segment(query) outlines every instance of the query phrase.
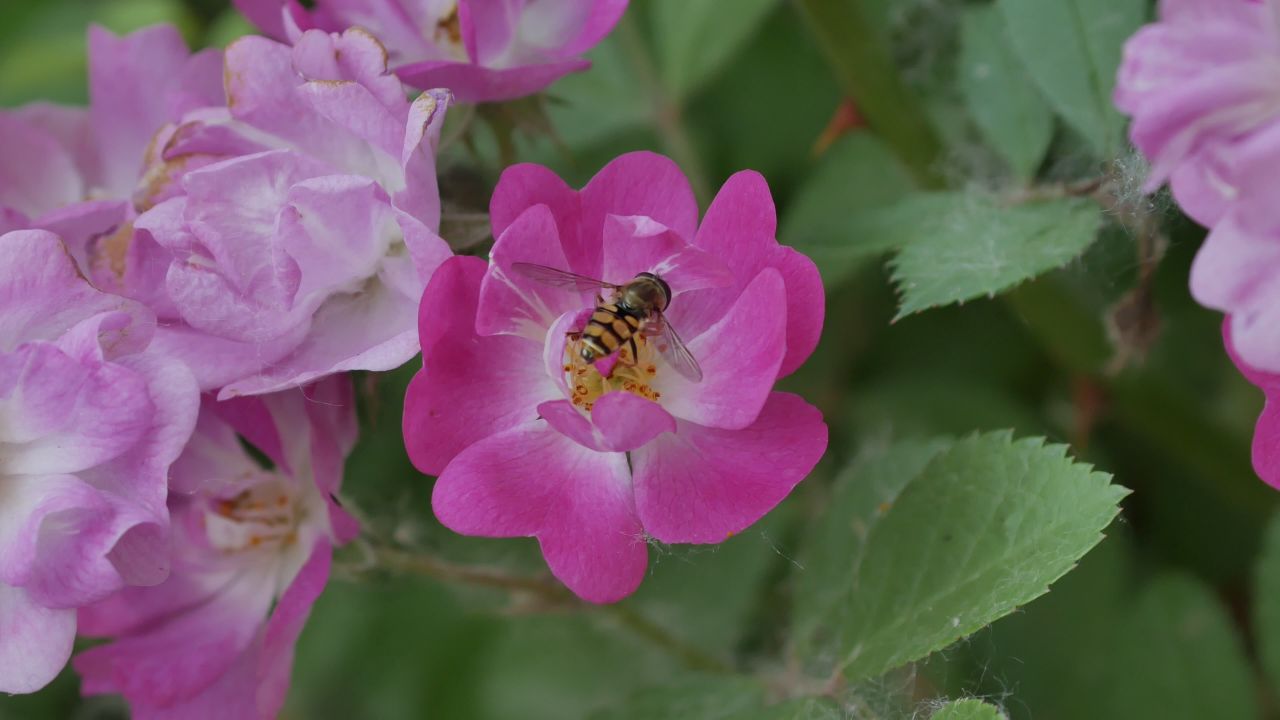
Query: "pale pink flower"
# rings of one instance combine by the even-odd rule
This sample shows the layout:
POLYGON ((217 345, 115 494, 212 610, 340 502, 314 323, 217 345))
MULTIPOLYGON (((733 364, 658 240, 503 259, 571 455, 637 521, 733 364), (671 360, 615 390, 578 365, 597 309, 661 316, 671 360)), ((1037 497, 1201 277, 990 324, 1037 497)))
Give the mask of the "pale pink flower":
POLYGON ((210 50, 190 57, 175 28, 163 25, 119 39, 103 30, 90 31, 91 105, 87 111, 38 105, 0 114, 0 227, 46 228, 61 233, 87 276, 99 287, 144 302, 160 319, 153 348, 187 362, 203 390, 220 390, 220 397, 270 392, 348 370, 386 370, 404 363, 416 352, 414 321, 417 301, 432 270, 450 253, 438 235, 439 205, 434 153, 449 93, 429 91, 410 104, 398 79, 387 70, 385 49, 365 31, 301 33, 293 47, 258 37, 240 39, 224 55, 210 50))
POLYGON ((1133 116, 1132 141, 1153 161, 1148 190, 1168 179, 1178 204, 1193 218, 1212 229, 1193 264, 1190 291, 1201 304, 1228 313, 1234 345, 1242 361, 1261 370, 1280 371, 1280 211, 1273 197, 1280 151, 1280 0, 1164 0, 1160 6, 1160 20, 1141 29, 1127 44, 1115 95, 1117 106, 1133 116))
POLYGON ((181 173, 173 193, 136 219, 137 241, 159 250, 137 273, 164 286, 160 349, 188 362, 205 390, 220 389, 219 398, 276 391, 349 370, 388 370, 406 362, 417 352, 414 325, 417 300, 431 273, 451 252, 437 232, 440 212, 434 153, 449 94, 429 91, 410 104, 395 76, 387 72, 385 49, 365 31, 354 30, 338 35, 309 30, 292 47, 261 37, 243 37, 225 50, 227 106, 189 113, 164 141, 153 176, 181 173))
POLYGON ((1127 42, 1115 92, 1115 105, 1132 117, 1131 136, 1135 145, 1152 161, 1148 191, 1169 180, 1174 195, 1187 214, 1206 226, 1216 224, 1242 185, 1233 168, 1237 158, 1248 153, 1240 147, 1259 133, 1280 130, 1280 0, 1161 0, 1159 21, 1145 26, 1127 42))
POLYGON ((648 538, 670 543, 717 543, 749 526, 775 506, 810 472, 827 447, 827 430, 819 412, 796 395, 772 391, 776 380, 800 367, 817 343, 823 320, 823 290, 816 268, 808 258, 777 242, 774 206, 765 179, 753 172, 738 173, 725 184, 701 221, 689 183, 670 159, 636 152, 611 162, 579 193, 541 166, 517 165, 504 172, 489 208, 496 242, 490 264, 465 256, 448 260, 436 274, 421 301, 420 328, 424 367, 409 387, 404 418, 405 445, 419 470, 438 477, 432 506, 443 524, 466 535, 537 537, 552 572, 580 597, 597 602, 611 602, 632 593, 644 576, 648 538), (591 293, 536 283, 512 268, 517 261, 541 264, 620 284, 647 270, 658 273, 673 293, 667 317, 684 339, 705 374, 699 383, 667 366, 652 339, 640 338, 638 359, 589 365, 578 359, 570 332, 581 328, 595 301, 591 293))
POLYGON ((223 106, 222 52, 210 49, 191 55, 176 27, 166 25, 144 28, 121 38, 99 27, 89 28, 88 45, 90 106, 85 108, 36 103, 0 113, 0 233, 21 228, 44 229, 60 234, 83 269, 99 287, 117 292, 133 285, 135 296, 151 305, 158 289, 153 278, 133 278, 134 269, 150 248, 143 243, 130 244, 132 219, 172 190, 173 174, 148 173, 167 136, 186 113, 208 106, 223 106), (130 283, 122 281, 128 267, 130 283))
POLYGON ((199 400, 194 378, 181 363, 145 352, 155 328, 154 316, 138 303, 97 291, 84 280, 59 237, 42 230, 25 230, 0 235, 0 449, 0 484, 4 493, 0 509, 0 692, 31 692, 47 684, 69 659, 76 630, 76 608, 99 600, 127 585, 155 585, 168 574, 166 474, 193 430, 199 400))
POLYGON ((609 33, 627 8, 628 0, 320 0, 313 11, 305 10, 294 0, 235 0, 236 5, 268 34, 280 39, 294 36, 301 29, 316 27, 334 32, 354 25, 370 30, 387 45, 395 72, 409 85, 424 89, 447 87, 463 102, 488 102, 510 100, 538 92, 566 74, 587 69, 591 63, 581 57, 609 33))
POLYGON ((275 718, 287 695, 295 642, 328 577, 333 549, 358 533, 356 522, 336 504, 344 460, 355 440, 356 426, 350 380, 344 376, 333 376, 305 389, 217 403, 207 396, 191 443, 173 468, 173 492, 169 502, 173 518, 173 569, 167 581, 153 588, 130 588, 80 612, 83 633, 113 639, 79 654, 74 661, 86 694, 121 693, 129 703, 135 720, 154 718, 275 718), (264 467, 243 449, 240 438, 256 446, 275 466, 264 467))
POLYGON ((1280 489, 1280 373, 1261 370, 1252 366, 1240 356, 1234 343, 1229 321, 1223 327, 1224 342, 1228 353, 1239 370, 1249 381, 1263 391, 1265 398, 1264 408, 1257 421, 1252 442, 1252 462, 1255 471, 1261 479, 1275 488, 1280 489))

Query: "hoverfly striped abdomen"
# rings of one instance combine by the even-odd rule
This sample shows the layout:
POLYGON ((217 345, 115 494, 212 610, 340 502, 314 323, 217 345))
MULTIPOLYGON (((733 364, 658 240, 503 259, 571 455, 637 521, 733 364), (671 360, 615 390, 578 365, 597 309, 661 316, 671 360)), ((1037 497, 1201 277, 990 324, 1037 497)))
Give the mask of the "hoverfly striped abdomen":
POLYGON ((614 303, 608 303, 596 306, 582 334, 582 347, 581 354, 584 360, 591 362, 611 354, 632 341, 647 316, 627 306, 614 303))

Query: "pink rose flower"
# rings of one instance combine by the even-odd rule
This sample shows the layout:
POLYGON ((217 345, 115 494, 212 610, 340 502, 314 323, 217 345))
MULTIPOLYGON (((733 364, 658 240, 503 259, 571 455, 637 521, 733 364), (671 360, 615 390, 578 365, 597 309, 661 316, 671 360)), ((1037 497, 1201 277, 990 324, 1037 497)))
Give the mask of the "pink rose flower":
POLYGON ((1249 149, 1235 161, 1234 173, 1243 181, 1238 195, 1213 227, 1192 264, 1190 284, 1192 294, 1199 303, 1226 313, 1233 340, 1233 348, 1241 361, 1261 371, 1280 372, 1280 211, 1272 198, 1274 183, 1271 178, 1280 159, 1280 131, 1280 127, 1259 136, 1244 146, 1249 149))
POLYGON ((1117 107, 1132 116, 1131 139, 1152 162, 1148 191, 1168 180, 1178 202, 1188 214, 1206 227, 1218 222, 1241 184, 1232 171, 1237 157, 1248 154, 1240 148, 1258 133, 1280 128, 1280 3, 1275 0, 1163 0, 1160 5, 1160 20, 1141 29, 1127 42, 1114 98, 1117 107))
POLYGON ((166 508, 167 472, 191 434, 198 407, 198 391, 189 371, 178 362, 145 352, 155 327, 155 317, 138 303, 97 291, 84 280, 60 239, 47 231, 25 230, 0 235, 0 447, 0 484, 5 490, 0 509, 0 692, 30 692, 45 686, 69 659, 76 630, 76 608, 99 600, 127 585, 155 585, 166 577, 169 516, 166 508))
POLYGON ((1192 217, 1212 230, 1194 261, 1189 287, 1199 303, 1228 314, 1236 351, 1242 361, 1259 370, 1280 371, 1280 215, 1271 192, 1280 151, 1280 0, 1163 0, 1160 21, 1142 28, 1127 44, 1115 96, 1116 105, 1133 116, 1132 140, 1153 162, 1148 190, 1168 179, 1179 205, 1192 217))
POLYGON ((1280 373, 1264 371, 1252 366, 1240 356, 1234 343, 1229 321, 1224 326, 1224 340, 1227 351, 1235 365, 1249 381, 1263 391, 1266 398, 1264 408, 1256 423, 1252 444, 1252 463, 1255 471, 1261 479, 1275 488, 1280 489, 1280 373))
POLYGON ((145 28, 122 38, 95 26, 88 33, 90 107, 82 108, 36 103, 0 114, 0 232, 24 228, 45 229, 60 235, 84 270, 98 286, 115 291, 124 287, 118 276, 147 248, 130 248, 131 220, 170 188, 171 176, 146 177, 151 158, 163 145, 163 136, 187 113, 203 107, 224 105, 221 51, 208 50, 191 55, 176 28, 168 25, 145 28))
POLYGON ((586 69, 591 63, 580 57, 609 33, 625 11, 629 0, 321 0, 311 13, 294 0, 234 0, 238 8, 267 33, 281 40, 294 35, 300 30, 314 27, 334 31, 353 26, 368 28, 386 44, 397 73, 408 85, 424 89, 446 87, 464 102, 490 102, 514 99, 538 92, 566 74, 586 69))
POLYGON ((819 412, 796 395, 772 391, 776 380, 796 370, 816 347, 823 319, 823 288, 811 260, 776 241, 775 207, 764 179, 753 171, 736 174, 724 185, 702 222, 688 181, 669 159, 648 153, 632 153, 612 161, 579 193, 542 166, 517 165, 504 172, 490 204, 495 243, 490 264, 460 256, 444 263, 423 295, 419 320, 424 367, 409 386, 403 426, 408 452, 421 472, 439 476, 432 501, 443 524, 463 534, 499 537, 536 536, 552 572, 580 597, 595 602, 613 602, 633 592, 645 573, 648 537, 667 543, 718 543, 752 524, 781 501, 812 469, 827 447, 827 430, 819 412), (699 383, 668 366, 659 352, 660 336, 637 339, 639 358, 620 360, 616 354, 594 365, 582 361, 570 331, 581 330, 595 303, 592 292, 540 284, 512 268, 518 262, 535 263, 621 284, 644 272, 655 272, 669 284, 672 298, 665 316, 683 337, 704 375, 699 383))
POLYGON ((206 396, 194 436, 172 472, 173 568, 168 580, 152 588, 130 588, 80 612, 83 633, 114 639, 79 654, 74 661, 86 694, 122 693, 136 718, 276 718, 287 693, 295 643, 314 602, 327 582, 333 548, 357 535, 358 525, 333 500, 341 482, 343 462, 355 441, 356 425, 350 381, 335 375, 305 389, 218 403, 206 396), (239 437, 255 445, 275 466, 266 469, 243 449, 239 437))
POLYGON ((355 28, 338 36, 309 30, 292 47, 259 37, 244 37, 227 48, 225 66, 227 106, 191 113, 169 134, 151 174, 181 173, 175 192, 136 219, 139 242, 155 245, 163 258, 137 271, 165 287, 159 348, 189 363, 204 390, 220 389, 219 398, 276 391, 349 370, 388 370, 407 362, 417 351, 414 327, 416 304, 431 273, 451 252, 437 234, 440 212, 434 153, 449 94, 431 91, 409 103, 397 78, 387 71, 385 50, 372 36, 355 28), (196 170, 187 167, 194 159, 204 164, 196 170))
POLYGON ((243 38, 223 53, 208 51, 190 56, 175 28, 162 25, 119 38, 97 28, 90 33, 92 106, 86 111, 38 104, 0 115, 0 130, 8 141, 0 150, 0 228, 44 228, 62 234, 85 274, 99 287, 144 302, 160 319, 153 348, 187 362, 204 390, 221 390, 221 397, 270 392, 352 369, 385 370, 401 365, 415 354, 414 311, 429 274, 450 252, 438 235, 439 202, 434 153, 449 94, 434 90, 409 103, 397 78, 386 70, 386 50, 364 31, 300 33, 294 48, 261 38, 243 38))

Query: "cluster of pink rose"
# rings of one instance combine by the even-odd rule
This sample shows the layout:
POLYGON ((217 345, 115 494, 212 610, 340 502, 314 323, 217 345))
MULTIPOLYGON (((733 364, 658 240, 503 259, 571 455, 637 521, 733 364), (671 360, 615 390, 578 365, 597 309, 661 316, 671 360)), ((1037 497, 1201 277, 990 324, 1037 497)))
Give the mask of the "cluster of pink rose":
POLYGON ((580 56, 618 22, 627 0, 330 0, 309 11, 295 2, 240 0, 241 9, 275 39, 245 36, 222 51, 189 53, 175 28, 154 26, 123 37, 91 29, 89 108, 36 104, 0 113, 0 563, 0 692, 31 692, 47 684, 68 663, 76 634, 109 639, 73 659, 86 693, 122 693, 137 717, 274 717, 285 699, 296 638, 328 577, 333 550, 360 531, 336 498, 357 428, 349 371, 385 371, 424 355, 406 401, 404 432, 409 455, 424 473, 439 476, 432 505, 445 525, 469 535, 537 537, 552 572, 581 598, 602 603, 630 595, 645 573, 648 541, 716 543, 756 522, 808 474, 826 449, 827 430, 817 409, 772 387, 813 352, 823 321, 823 290, 813 262, 777 242, 774 205, 763 177, 746 171, 729 179, 702 220, 688 182, 670 160, 644 152, 621 156, 578 193, 541 166, 508 167, 492 197, 493 258, 454 257, 441 236, 436 154, 443 116, 451 102, 504 100, 539 91, 561 75, 587 66, 580 56), (694 383, 650 352, 651 365, 611 372, 569 364, 574 335, 595 303, 591 295, 537 284, 511 269, 530 261, 622 284, 640 272, 660 273, 672 289, 668 319, 679 327, 704 374, 694 383), (411 101, 405 85, 427 88, 411 101))
POLYGON ((1270 183, 1280 162, 1280 0, 1161 0, 1159 20, 1141 29, 1126 44, 1114 99, 1118 108, 1132 117, 1131 139, 1152 163, 1146 190, 1153 191, 1167 182, 1176 201, 1187 215, 1211 230, 1192 267, 1191 292, 1201 304, 1225 313, 1224 333, 1227 350, 1245 376, 1267 394, 1267 407, 1258 423, 1253 446, 1254 467, 1265 482, 1280 488, 1280 204, 1270 183))

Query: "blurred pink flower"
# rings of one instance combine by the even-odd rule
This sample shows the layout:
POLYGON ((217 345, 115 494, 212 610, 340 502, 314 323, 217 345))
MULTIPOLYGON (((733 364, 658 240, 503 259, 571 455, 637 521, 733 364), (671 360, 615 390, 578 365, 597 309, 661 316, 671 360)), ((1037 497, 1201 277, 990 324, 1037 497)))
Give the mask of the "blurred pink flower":
POLYGON ((359 529, 333 498, 340 486, 344 459, 355 441, 356 425, 350 381, 346 376, 333 376, 304 389, 214 403, 207 395, 191 443, 173 467, 170 506, 173 519, 173 569, 167 581, 153 588, 130 588, 80 612, 83 633, 114 639, 79 654, 72 664, 82 675, 85 694, 120 693, 130 702, 133 718, 276 718, 287 694, 295 642, 328 577, 333 547, 349 541, 359 529), (256 446, 275 466, 266 470, 244 450, 237 435, 256 446))
POLYGON ((241 38, 225 50, 226 107, 192 112, 166 137, 151 176, 182 173, 169 196, 137 218, 135 242, 155 249, 136 269, 140 285, 147 279, 166 288, 158 310, 166 323, 156 340, 159 348, 188 362, 205 390, 220 389, 219 398, 276 391, 349 370, 387 370, 403 364, 417 352, 414 325, 417 301, 431 273, 451 252, 437 234, 440 208, 434 155, 449 93, 429 91, 410 104, 395 76, 387 73, 385 49, 365 31, 354 29, 337 36, 309 30, 291 47, 260 37, 241 38))
POLYGON ((536 536, 552 572, 579 596, 594 602, 613 602, 635 591, 647 564, 647 537, 670 543, 718 543, 752 524, 781 501, 812 469, 827 447, 827 430, 819 412, 798 396, 773 391, 775 380, 796 370, 815 348, 823 320, 823 288, 810 259, 777 243, 775 210, 766 182, 756 172, 739 172, 724 185, 702 222, 687 180, 669 159, 648 153, 632 153, 612 161, 579 193, 542 166, 517 165, 504 172, 489 208, 496 242, 489 265, 475 258, 451 258, 436 273, 422 299, 419 329, 425 364, 408 389, 404 420, 406 447, 419 470, 439 477, 433 494, 434 511, 445 525, 463 534, 500 537, 536 536), (511 269, 514 262, 532 262, 623 284, 642 271, 654 271, 669 283, 673 297, 667 314, 704 370, 702 382, 694 382, 666 365, 650 340, 640 339, 638 362, 591 365, 579 360, 566 333, 580 328, 593 305, 592 294, 540 284, 511 269))
POLYGON ((1274 170, 1280 160, 1280 0, 1163 0, 1160 21, 1144 27, 1127 43, 1115 97, 1118 106, 1133 116, 1131 139, 1153 162, 1149 191, 1167 179, 1181 208, 1212 231, 1195 259, 1189 287, 1200 304, 1228 313, 1236 352, 1245 363, 1266 371, 1280 371, 1280 210, 1273 198, 1274 170))
POLYGON ((221 52, 213 49, 191 54, 176 28, 168 25, 146 28, 122 37, 95 26, 88 33, 89 84, 90 106, 84 108, 35 103, 0 114, 0 232, 23 228, 45 229, 60 234, 83 269, 100 287, 116 291, 127 260, 143 248, 129 248, 130 222, 152 203, 151 198, 168 192, 172 177, 147 175, 155 153, 164 146, 164 137, 185 114, 203 107, 224 105, 221 52))
POLYGON ((1229 320, 1224 325, 1224 340, 1228 354, 1246 379, 1263 391, 1266 398, 1264 408, 1257 421, 1252 443, 1252 462, 1255 471, 1261 479, 1280 490, 1280 373, 1264 371, 1252 366, 1240 356, 1234 343, 1229 320))
POLYGON ((591 63, 580 57, 611 31, 627 7, 628 0, 320 0, 314 11, 307 11, 295 0, 234 0, 238 7, 267 33, 281 40, 295 35, 301 29, 312 27, 335 31, 354 26, 367 28, 386 43, 395 72, 409 85, 423 89, 448 87, 463 102, 488 102, 510 100, 538 92, 566 74, 586 69, 591 63))
MULTIPOLYGON (((1233 338, 1233 349, 1244 363, 1263 371, 1280 372, 1280 208, 1271 200, 1251 196, 1273 194, 1274 183, 1264 177, 1242 186, 1241 199, 1232 203, 1225 214, 1212 229, 1197 254, 1191 269, 1191 292, 1199 303, 1226 313, 1233 338)), ((1272 174, 1280 159, 1280 153, 1272 152, 1243 155, 1236 166, 1241 174, 1251 176, 1272 174)), ((1280 141, 1280 132, 1268 133, 1280 141)))
POLYGON ((0 447, 0 485, 5 489, 0 511, 0 692, 31 692, 47 684, 69 659, 76 630, 76 608, 99 600, 127 585, 155 585, 168 573, 167 542, 169 516, 165 506, 167 472, 191 434, 198 407, 198 391, 189 371, 177 362, 145 352, 154 330, 155 318, 140 304, 94 290, 83 278, 59 238, 39 229, 0 235, 0 447))
POLYGON ((1161 0, 1159 21, 1143 28, 1127 42, 1114 97, 1117 106, 1132 117, 1131 136, 1134 143, 1153 163, 1147 189, 1152 191, 1167 180, 1182 209, 1199 222, 1210 227, 1223 216, 1242 183, 1233 173, 1237 157, 1249 154, 1241 146, 1260 133, 1280 131, 1280 0, 1161 0))
POLYGON ((258 37, 242 38, 222 53, 207 51, 190 57, 175 28, 162 25, 119 38, 97 28, 90 32, 92 104, 87 111, 38 104, 0 115, 0 228, 45 228, 62 234, 84 272, 99 287, 144 302, 160 319, 153 348, 187 362, 203 390, 221 390, 220 397, 271 392, 351 369, 386 370, 404 363, 417 352, 414 324, 417 302, 431 272, 451 253, 438 233, 439 199, 434 155, 449 93, 432 90, 410 104, 398 79, 387 71, 385 49, 365 31, 302 33, 293 47, 258 37))

